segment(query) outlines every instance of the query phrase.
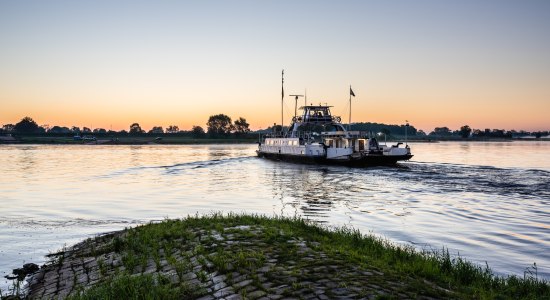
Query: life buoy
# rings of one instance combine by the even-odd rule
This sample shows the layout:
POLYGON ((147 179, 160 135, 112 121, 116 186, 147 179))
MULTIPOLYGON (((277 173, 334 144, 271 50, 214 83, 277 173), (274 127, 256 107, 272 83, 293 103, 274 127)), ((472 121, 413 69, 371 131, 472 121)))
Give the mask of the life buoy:
POLYGON ((296 122, 297 119, 295 115, 292 119, 293 122, 296 122))
POLYGON ((341 122, 341 118, 339 117, 335 117, 336 122, 340 123, 341 122))

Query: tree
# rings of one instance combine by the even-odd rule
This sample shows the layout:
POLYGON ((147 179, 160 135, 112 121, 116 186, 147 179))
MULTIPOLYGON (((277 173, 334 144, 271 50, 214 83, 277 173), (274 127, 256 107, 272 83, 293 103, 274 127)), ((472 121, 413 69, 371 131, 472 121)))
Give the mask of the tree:
POLYGON ((208 133, 212 135, 228 135, 233 129, 233 127, 231 119, 229 116, 223 114, 220 114, 216 115, 210 116, 208 121, 206 124, 208 129, 208 133))
POLYGON ((71 129, 72 132, 76 134, 79 133, 81 132, 79 131, 81 131, 79 127, 75 126, 72 126, 71 129))
POLYGON ((447 127, 437 127, 429 134, 431 135, 444 136, 448 136, 452 134, 449 128, 447 127))
POLYGON ((28 117, 24 117, 19 123, 15 124, 14 128, 15 132, 20 133, 36 133, 39 127, 38 125, 32 118, 28 117))
POLYGON ((472 136, 475 137, 483 137, 485 134, 485 132, 479 129, 474 129, 476 130, 473 130, 472 136))
POLYGON ((163 134, 164 132, 163 128, 160 126, 155 126, 147 133, 156 134, 163 134))
POLYGON ((389 130, 388 136, 391 135, 405 135, 405 129, 408 135, 412 136, 416 135, 417 131, 415 127, 411 125, 407 127, 406 125, 391 125, 380 123, 374 123, 368 122, 364 123, 363 122, 359 123, 355 123, 351 125, 351 130, 356 131, 362 131, 375 133, 384 132, 381 130, 385 129, 389 130))
POLYGON ((166 132, 167 133, 178 133, 179 131, 179 127, 176 125, 171 125, 167 127, 166 132))
POLYGON ((43 130, 43 132, 48 132, 51 128, 49 124, 45 124, 40 126, 43 130))
POLYGON ((13 132, 15 127, 15 125, 11 124, 4 124, 2 128, 4 132, 9 133, 13 132))
POLYGON ((244 134, 250 132, 249 126, 249 122, 248 124, 245 118, 239 117, 239 119, 234 121, 234 128, 237 134, 244 134))
POLYGON ((192 133, 193 137, 197 138, 204 137, 205 133, 204 129, 200 126, 193 126, 192 129, 192 133))
POLYGON ((501 129, 493 129, 491 133, 491 137, 502 138, 506 137, 505 136, 505 130, 501 129))
POLYGON ((132 134, 137 134, 144 133, 144 132, 138 123, 133 123, 130 127, 129 133, 132 134))
POLYGON ((67 134, 71 133, 71 130, 69 128, 65 127, 61 127, 56 125, 57 126, 53 126, 48 132, 54 134, 67 134))
POLYGON ((459 133, 462 138, 467 138, 469 137, 472 130, 468 125, 465 125, 460 128, 459 133))
POLYGON ((87 127, 83 127, 82 132, 85 133, 92 133, 92 130, 91 129, 87 127))

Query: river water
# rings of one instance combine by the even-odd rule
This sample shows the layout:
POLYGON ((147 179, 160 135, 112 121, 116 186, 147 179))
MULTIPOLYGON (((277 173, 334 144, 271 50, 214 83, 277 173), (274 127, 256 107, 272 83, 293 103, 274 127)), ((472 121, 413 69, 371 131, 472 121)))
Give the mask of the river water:
POLYGON ((526 269, 536 263, 539 278, 550 279, 550 142, 443 142, 410 144, 415 158, 396 167, 355 168, 293 164, 260 159, 255 156, 256 145, 184 145, 108 146, 0 145, 0 289, 5 291, 9 283, 3 277, 26 262, 43 263, 44 255, 94 235, 152 221, 215 212, 243 212, 270 215, 303 216, 329 226, 351 226, 365 233, 372 233, 398 243, 411 245, 424 250, 448 248, 451 253, 483 265, 487 262, 496 273, 523 275, 526 269))

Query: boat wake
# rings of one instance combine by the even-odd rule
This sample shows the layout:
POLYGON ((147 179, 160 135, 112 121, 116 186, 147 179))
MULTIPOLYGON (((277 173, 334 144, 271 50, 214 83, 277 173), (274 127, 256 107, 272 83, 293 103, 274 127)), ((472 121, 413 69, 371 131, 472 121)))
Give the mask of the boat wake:
POLYGON ((550 172, 544 170, 528 169, 502 168, 483 166, 471 166, 451 164, 421 163, 410 163, 408 168, 397 170, 393 173, 401 173, 398 177, 403 177, 412 182, 420 182, 433 188, 433 192, 445 193, 450 192, 463 192, 497 194, 504 196, 520 196, 530 198, 535 198, 548 201, 550 200, 550 172))
POLYGON ((177 174, 183 171, 206 168, 209 168, 245 162, 257 158, 254 156, 248 156, 244 157, 236 157, 220 159, 204 160, 179 163, 169 165, 147 166, 141 166, 128 168, 115 171, 108 174, 97 176, 97 178, 103 179, 136 174, 146 170, 157 170, 164 171, 165 175, 177 174))
POLYGON ((24 216, 10 216, 1 219, 0 224, 4 224, 11 228, 26 229, 55 229, 75 227, 108 226, 129 226, 141 224, 149 221, 139 220, 131 220, 109 219, 100 220, 98 219, 72 218, 70 219, 54 220, 28 218, 24 216))

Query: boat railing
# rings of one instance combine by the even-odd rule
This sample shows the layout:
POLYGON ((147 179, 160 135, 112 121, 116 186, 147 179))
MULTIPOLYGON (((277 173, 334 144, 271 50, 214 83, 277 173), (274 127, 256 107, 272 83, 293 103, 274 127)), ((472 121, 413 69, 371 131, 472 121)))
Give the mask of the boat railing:
POLYGON ((294 132, 291 131, 287 132, 279 132, 267 133, 261 136, 261 140, 265 140, 267 138, 298 138, 303 141, 312 141, 320 139, 320 134, 316 132, 310 132, 298 131, 294 132))
POLYGON ((324 138, 333 138, 337 137, 352 138, 368 138, 368 134, 366 132, 356 131, 330 131, 328 132, 321 132, 321 136, 324 138))

